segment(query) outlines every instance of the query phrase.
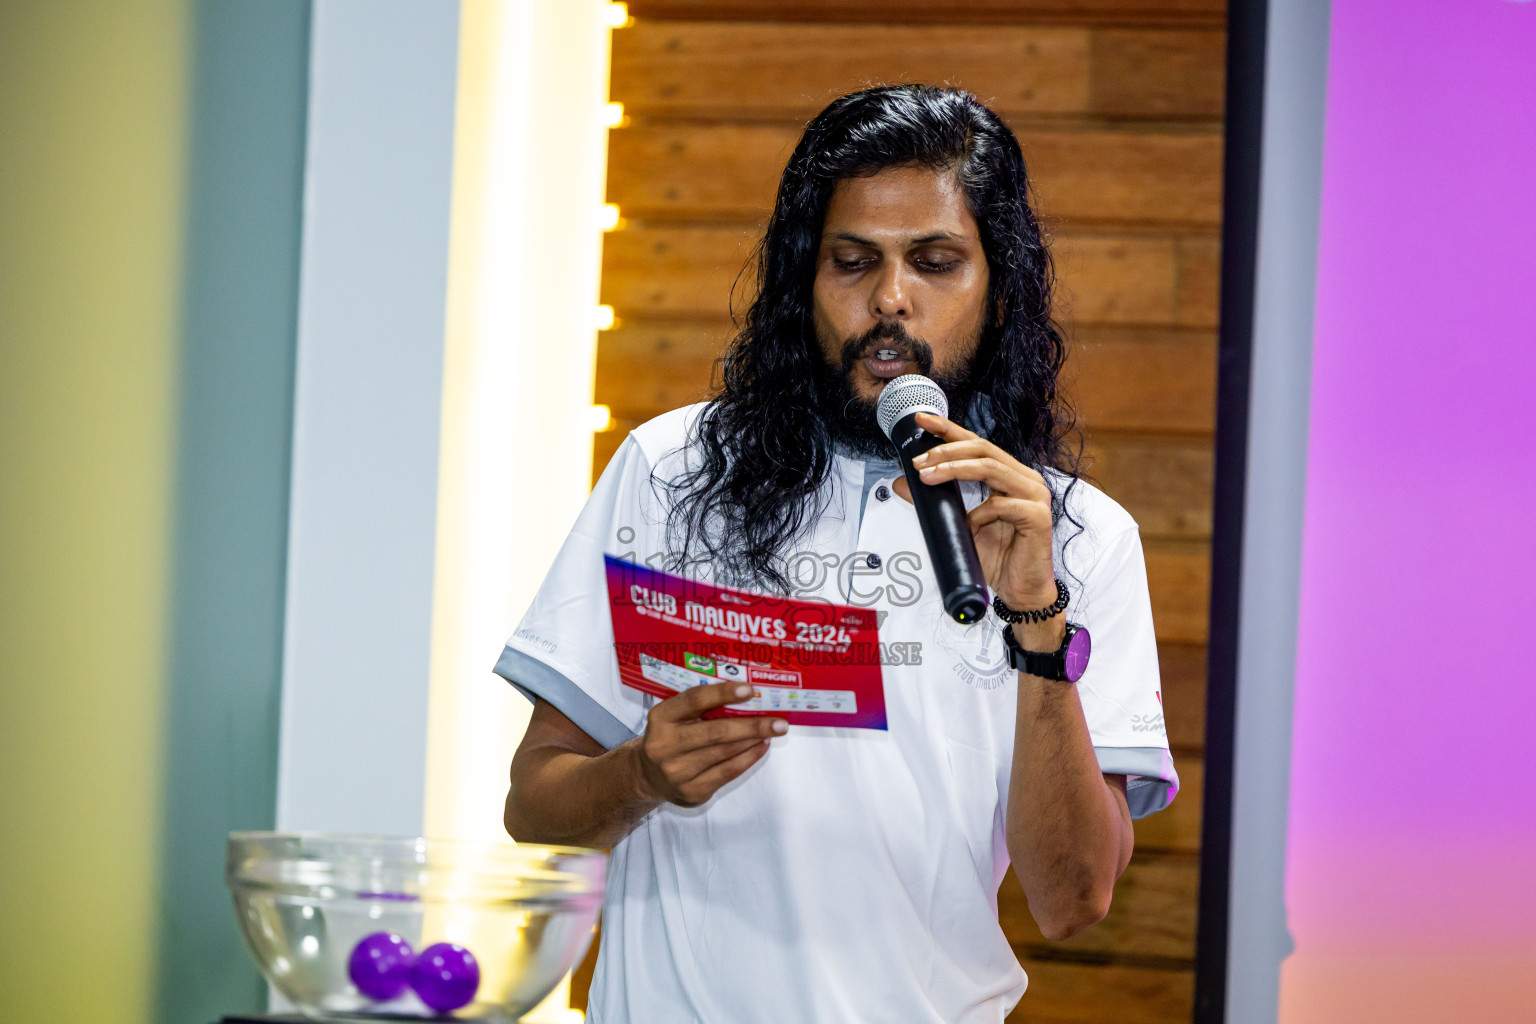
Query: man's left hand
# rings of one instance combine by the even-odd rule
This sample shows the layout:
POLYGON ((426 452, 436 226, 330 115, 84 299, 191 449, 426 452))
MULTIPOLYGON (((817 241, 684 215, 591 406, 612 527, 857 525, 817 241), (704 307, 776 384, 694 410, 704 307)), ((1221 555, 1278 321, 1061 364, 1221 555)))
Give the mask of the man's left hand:
POLYGON ((1032 610, 1049 606, 1057 600, 1052 551, 1052 495, 1041 474, 982 437, 942 417, 919 412, 916 424, 945 441, 912 460, 925 484, 936 484, 953 479, 984 482, 991 494, 968 514, 983 572, 989 586, 1011 609, 1032 610))

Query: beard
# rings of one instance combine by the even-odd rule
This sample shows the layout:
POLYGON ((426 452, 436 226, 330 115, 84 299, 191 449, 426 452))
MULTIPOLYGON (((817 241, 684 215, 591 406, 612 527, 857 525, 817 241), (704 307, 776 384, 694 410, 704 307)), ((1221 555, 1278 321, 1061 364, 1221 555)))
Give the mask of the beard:
POLYGON ((971 376, 973 358, 951 372, 934 372, 932 347, 922 339, 911 336, 900 322, 880 323, 860 335, 846 339, 841 346, 840 367, 827 366, 824 373, 818 375, 816 394, 817 408, 835 445, 867 458, 894 459, 896 454, 890 440, 879 428, 877 418, 878 398, 863 397, 853 386, 852 374, 855 364, 877 347, 898 349, 917 365, 919 373, 932 379, 946 395, 949 403, 949 420, 963 424, 976 391, 971 376))

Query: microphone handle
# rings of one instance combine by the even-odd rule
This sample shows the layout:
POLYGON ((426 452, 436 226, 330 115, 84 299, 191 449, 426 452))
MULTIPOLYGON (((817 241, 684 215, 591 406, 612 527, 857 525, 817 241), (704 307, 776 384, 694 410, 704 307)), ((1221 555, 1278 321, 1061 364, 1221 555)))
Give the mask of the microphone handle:
POLYGON ((989 597, 958 483, 953 480, 932 485, 922 481, 911 461, 918 455, 942 443, 942 439, 918 427, 913 413, 898 420, 891 432, 905 474, 939 587, 945 611, 956 621, 965 624, 978 621, 984 616, 989 603, 989 597))

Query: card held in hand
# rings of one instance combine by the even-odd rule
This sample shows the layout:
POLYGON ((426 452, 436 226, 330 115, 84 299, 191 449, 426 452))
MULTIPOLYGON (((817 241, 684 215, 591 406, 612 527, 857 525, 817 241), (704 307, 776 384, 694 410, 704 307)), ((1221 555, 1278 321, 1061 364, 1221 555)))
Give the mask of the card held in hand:
POLYGON ((664 699, 696 685, 720 682, 746 683, 754 689, 750 700, 708 713, 704 717, 763 715, 783 718, 793 725, 885 729, 887 725, 875 613, 873 609, 771 595, 718 586, 605 555, 607 583, 619 673, 624 685, 664 699))

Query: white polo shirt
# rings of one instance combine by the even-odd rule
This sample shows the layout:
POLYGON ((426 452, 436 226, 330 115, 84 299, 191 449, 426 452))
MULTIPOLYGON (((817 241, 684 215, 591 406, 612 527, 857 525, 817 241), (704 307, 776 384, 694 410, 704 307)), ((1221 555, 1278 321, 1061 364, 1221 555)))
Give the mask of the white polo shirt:
MULTIPOLYGON (((646 816, 611 852, 600 954, 588 1004, 592 1024, 802 1024, 868 1021, 998 1024, 1019 1000, 1027 980, 996 919, 996 892, 1009 863, 1003 828, 1015 727, 1017 675, 1008 667, 997 619, 962 627, 944 615, 913 506, 889 490, 900 467, 839 456, 821 496, 824 510, 789 562, 800 595, 875 607, 891 660, 883 668, 889 730, 792 727, 756 766, 696 809, 664 805, 646 816)), ((602 560, 605 553, 661 565, 666 533, 663 499, 651 478, 674 479, 684 466, 686 433, 703 404, 661 415, 631 432, 603 474, 525 618, 507 644, 495 670, 527 694, 546 700, 610 749, 642 732, 653 699, 620 685, 602 560)), ((1056 564, 1072 590, 1067 617, 1092 631, 1091 666, 1076 686, 1102 770, 1132 776, 1127 793, 1134 816, 1166 807, 1178 788, 1163 725, 1157 657, 1142 551, 1135 521, 1103 493, 1079 481, 1068 506, 1081 531, 1063 519, 1057 530, 1056 564)), ((984 498, 983 486, 964 484, 968 507, 984 498)))

